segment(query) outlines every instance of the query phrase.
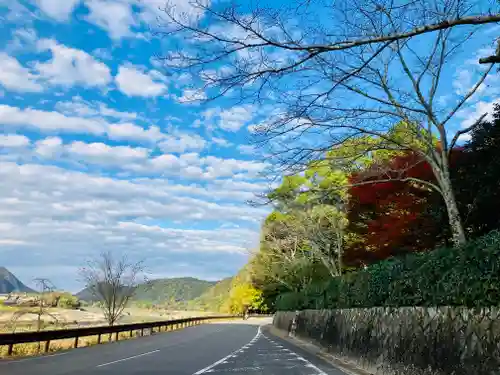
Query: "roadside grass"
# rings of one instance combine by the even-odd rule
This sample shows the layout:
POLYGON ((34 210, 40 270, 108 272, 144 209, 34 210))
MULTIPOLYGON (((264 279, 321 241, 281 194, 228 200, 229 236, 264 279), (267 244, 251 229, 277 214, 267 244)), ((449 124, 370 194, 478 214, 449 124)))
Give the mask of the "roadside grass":
MULTIPOLYGON (((43 354, 45 346, 45 342, 41 342, 37 343, 31 343, 17 344, 13 346, 13 351, 11 356, 8 356, 8 345, 0 346, 0 359, 9 359, 22 357, 26 357, 43 354)), ((74 338, 67 339, 55 340, 50 342, 49 350, 47 354, 53 353, 74 348, 75 340, 74 338)), ((78 339, 78 347, 85 347, 99 344, 98 343, 98 335, 92 336, 82 337, 78 339)), ((127 332, 122 332, 118 334, 118 341, 129 340, 140 336, 140 331, 134 331, 131 337, 129 330, 127 332)), ((101 335, 101 344, 117 341, 114 333, 112 334, 105 334, 101 335)), ((149 330, 145 330, 145 336, 149 336, 149 330)), ((169 332, 174 329, 170 328, 169 332)), ((162 331, 163 334, 166 331, 162 331)))
MULTIPOLYGON (((0 358, 4 359, 9 358, 24 357, 37 355, 43 353, 45 342, 38 343, 27 343, 14 345, 12 356, 8 356, 8 346, 0 346, 0 358)), ((64 339, 52 341, 50 342, 49 353, 53 353, 74 348, 75 339, 71 338, 72 339, 64 339)), ((93 336, 83 337, 78 339, 78 347, 84 347, 96 345, 98 341, 98 336, 93 336)), ((106 334, 107 335, 101 335, 101 344, 107 343, 115 341, 115 334, 110 335, 106 334)), ((123 332, 119 334, 119 341, 125 340, 137 337, 136 333, 131 338, 129 332, 123 332)))
POLYGON ((3 303, 0 303, 0 311, 13 312, 17 311, 21 309, 21 307, 17 306, 4 305, 3 303))

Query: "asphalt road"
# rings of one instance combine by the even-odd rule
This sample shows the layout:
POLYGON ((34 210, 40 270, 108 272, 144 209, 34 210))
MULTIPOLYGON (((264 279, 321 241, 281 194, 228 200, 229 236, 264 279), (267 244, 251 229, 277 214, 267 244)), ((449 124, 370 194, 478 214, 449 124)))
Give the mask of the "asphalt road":
POLYGON ((164 374, 197 375, 205 374, 216 375, 226 374, 304 375, 345 375, 324 362, 267 333, 263 334, 258 325, 230 323, 232 324, 207 324, 130 340, 76 349, 52 355, 4 362, 0 362, 0 375, 155 375, 164 374))

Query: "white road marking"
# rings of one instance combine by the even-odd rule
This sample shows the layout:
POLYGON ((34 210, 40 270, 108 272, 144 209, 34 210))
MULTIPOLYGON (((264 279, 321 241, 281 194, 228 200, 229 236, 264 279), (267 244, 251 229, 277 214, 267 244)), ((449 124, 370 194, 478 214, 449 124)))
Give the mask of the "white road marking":
POLYGON ((70 353, 66 352, 64 353, 59 353, 47 355, 40 356, 31 358, 27 358, 23 359, 15 360, 4 362, 0 362, 0 365, 7 365, 11 363, 15 363, 24 362, 42 359, 52 357, 65 355, 70 353))
MULTIPOLYGON (((244 350, 243 347, 248 344, 245 344, 245 345, 233 352, 217 361, 206 367, 194 373, 193 375, 198 375, 212 371, 211 369, 219 364, 223 363, 225 361, 229 358, 235 356, 235 354, 240 352, 244 350)), ((256 340, 261 334, 261 327, 259 326, 257 333, 252 340, 256 340)))
POLYGON ((327 375, 327 374, 316 366, 311 363, 307 361, 308 363, 305 364, 305 366, 314 370, 318 372, 318 374, 316 375, 327 375))
MULTIPOLYGON (((298 360, 300 360, 305 363, 304 364, 305 367, 312 369, 318 373, 314 374, 315 375, 327 375, 327 373, 326 373, 313 364, 311 363, 307 360, 291 350, 284 348, 279 350, 284 351, 286 351, 290 353, 291 354, 295 354, 298 360)), ((267 338, 267 336, 263 335, 262 336, 267 338)))
POLYGON ((133 359, 144 356, 152 354, 161 351, 158 349, 153 351, 152 351, 129 357, 106 363, 98 365, 98 366, 95 367, 102 367, 117 363, 133 359))

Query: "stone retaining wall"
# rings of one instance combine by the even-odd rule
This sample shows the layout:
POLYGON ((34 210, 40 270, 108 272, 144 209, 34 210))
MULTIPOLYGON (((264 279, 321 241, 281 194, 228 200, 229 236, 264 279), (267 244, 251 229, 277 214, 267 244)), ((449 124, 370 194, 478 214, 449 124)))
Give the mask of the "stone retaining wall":
POLYGON ((417 307, 400 308, 345 309, 341 310, 306 310, 298 312, 277 312, 273 322, 275 327, 288 331, 290 335, 315 343, 340 358, 354 362, 360 367, 374 374, 415 375, 500 375, 500 309, 469 309, 457 307, 425 308, 417 307))

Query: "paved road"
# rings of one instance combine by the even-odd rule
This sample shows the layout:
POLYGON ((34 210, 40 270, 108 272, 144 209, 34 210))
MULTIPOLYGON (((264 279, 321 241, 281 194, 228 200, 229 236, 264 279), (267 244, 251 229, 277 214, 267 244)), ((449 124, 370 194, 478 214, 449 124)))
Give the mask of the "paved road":
POLYGON ((198 375, 205 374, 209 375, 236 374, 254 375, 258 374, 273 375, 345 375, 339 371, 283 341, 267 333, 263 334, 257 324, 209 324, 186 328, 182 330, 119 342, 77 349, 49 356, 0 363, 0 374, 5 375, 155 375, 163 374, 198 375))

